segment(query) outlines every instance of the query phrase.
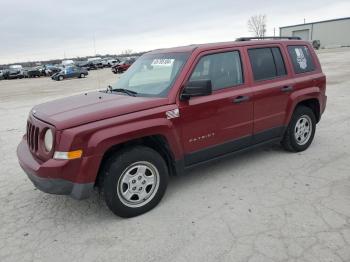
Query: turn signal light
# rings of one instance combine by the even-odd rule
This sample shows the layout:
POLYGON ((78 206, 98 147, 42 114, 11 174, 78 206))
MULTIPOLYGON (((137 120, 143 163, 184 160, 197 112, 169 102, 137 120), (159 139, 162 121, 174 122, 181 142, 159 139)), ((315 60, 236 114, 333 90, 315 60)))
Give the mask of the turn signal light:
POLYGON ((68 160, 81 158, 83 151, 81 150, 74 150, 76 151, 62 152, 56 151, 53 158, 55 159, 59 159, 68 160))

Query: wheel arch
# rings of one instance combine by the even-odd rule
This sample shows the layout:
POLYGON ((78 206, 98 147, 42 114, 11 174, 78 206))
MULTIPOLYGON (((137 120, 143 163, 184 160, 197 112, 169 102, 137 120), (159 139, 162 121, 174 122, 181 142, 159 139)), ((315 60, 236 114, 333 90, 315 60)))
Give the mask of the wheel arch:
POLYGON ((304 106, 308 107, 313 111, 316 118, 317 124, 320 120, 320 105, 319 100, 315 98, 313 98, 309 99, 303 100, 298 103, 295 108, 297 108, 299 106, 304 106))
POLYGON ((106 162, 118 152, 128 147, 139 146, 143 146, 148 147, 153 149, 160 154, 166 163, 169 171, 169 175, 177 175, 177 170, 175 164, 175 157, 170 147, 169 143, 167 139, 164 135, 160 134, 151 135, 134 139, 129 140, 122 143, 113 145, 104 152, 95 181, 95 186, 99 187, 103 183, 104 167, 106 162))
POLYGON ((321 93, 319 88, 318 87, 315 87, 311 88, 303 89, 293 93, 290 97, 287 108, 287 113, 285 121, 285 126, 289 126, 288 125, 294 112, 297 107, 302 105, 308 107, 314 112, 317 122, 317 124, 320 120, 321 116, 321 105, 320 101, 321 93))

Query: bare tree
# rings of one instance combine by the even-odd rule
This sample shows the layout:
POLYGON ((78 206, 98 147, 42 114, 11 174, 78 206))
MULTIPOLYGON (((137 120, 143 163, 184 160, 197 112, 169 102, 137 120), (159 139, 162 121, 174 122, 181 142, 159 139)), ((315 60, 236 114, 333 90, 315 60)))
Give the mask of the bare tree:
POLYGON ((266 32, 266 15, 259 14, 257 15, 251 16, 248 21, 248 27, 249 31, 253 33, 255 37, 264 37, 266 32))

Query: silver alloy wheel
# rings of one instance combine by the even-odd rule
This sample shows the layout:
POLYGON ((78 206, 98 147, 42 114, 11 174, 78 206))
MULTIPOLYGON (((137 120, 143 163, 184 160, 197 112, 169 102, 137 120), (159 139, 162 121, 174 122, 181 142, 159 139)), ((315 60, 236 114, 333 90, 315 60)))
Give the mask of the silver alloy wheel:
POLYGON ((118 181, 117 189, 117 193, 120 200, 123 204, 129 207, 135 208, 143 206, 150 202, 153 198, 158 190, 160 181, 159 177, 159 173, 157 169, 154 165, 149 162, 145 161, 142 161, 134 163, 125 169, 118 181))
POLYGON ((300 145, 305 145, 309 140, 311 136, 312 132, 312 122, 311 118, 307 115, 302 115, 297 121, 294 130, 294 134, 296 141, 297 144, 300 145))

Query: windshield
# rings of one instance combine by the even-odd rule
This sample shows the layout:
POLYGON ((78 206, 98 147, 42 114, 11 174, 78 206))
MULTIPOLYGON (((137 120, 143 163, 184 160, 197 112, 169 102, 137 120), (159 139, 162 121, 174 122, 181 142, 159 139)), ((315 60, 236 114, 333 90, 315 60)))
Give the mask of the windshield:
POLYGON ((114 89, 127 89, 136 92, 138 96, 147 96, 166 97, 172 85, 187 59, 189 55, 188 53, 169 53, 165 54, 153 54, 145 55, 136 60, 133 64, 112 87, 114 89))

